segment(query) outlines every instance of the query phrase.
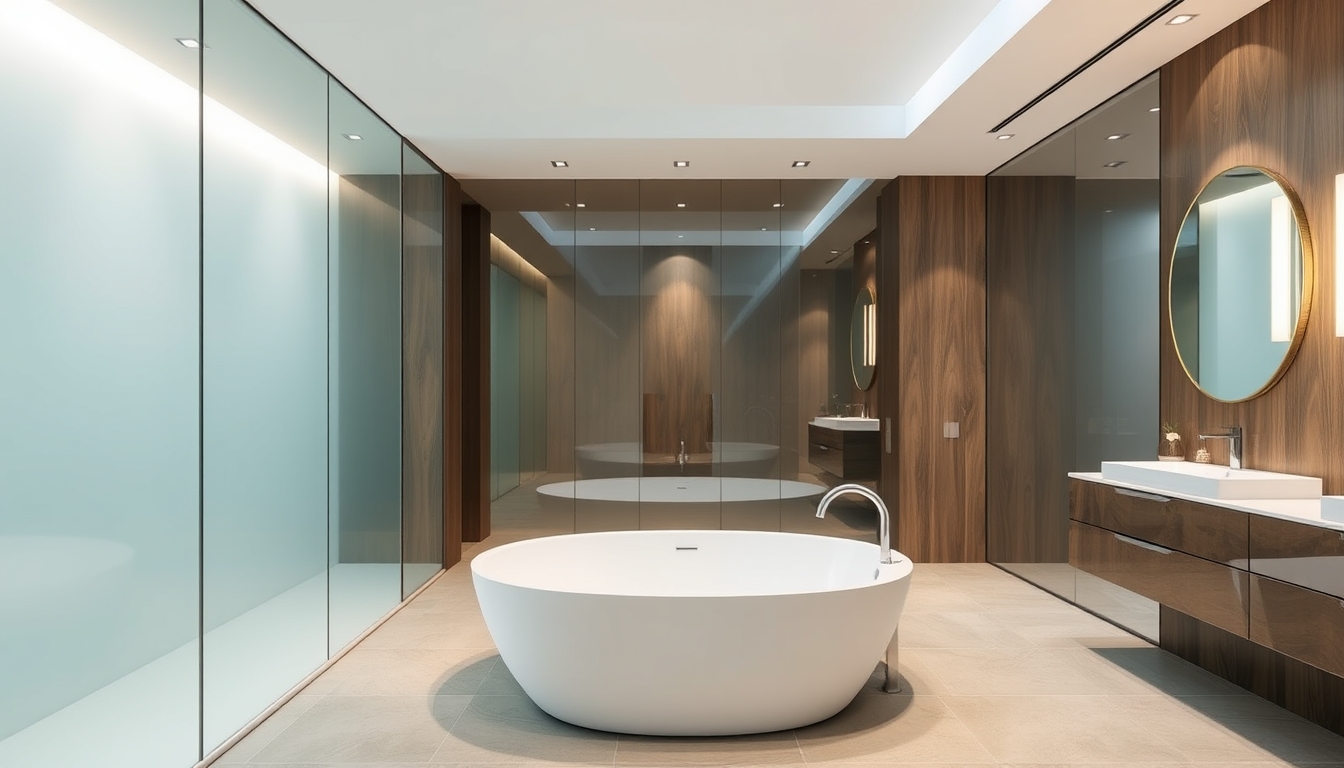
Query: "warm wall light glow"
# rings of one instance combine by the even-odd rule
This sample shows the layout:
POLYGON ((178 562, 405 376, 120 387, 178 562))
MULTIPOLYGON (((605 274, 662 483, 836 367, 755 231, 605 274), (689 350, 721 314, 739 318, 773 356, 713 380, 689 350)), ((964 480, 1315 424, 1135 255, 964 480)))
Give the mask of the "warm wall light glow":
POLYGON ((1292 218, 1289 203, 1285 195, 1271 199, 1271 271, 1270 282, 1271 342, 1290 342, 1293 334, 1291 290, 1292 286, 1291 263, 1292 241, 1292 218))
POLYGON ((1335 279, 1336 285, 1335 294, 1336 335, 1344 338, 1344 243, 1340 243, 1344 232, 1344 174, 1340 174, 1336 176, 1335 193, 1335 279))
POLYGON ((864 341, 863 364, 870 367, 875 366, 876 356, 876 304, 867 304, 864 308, 864 341))

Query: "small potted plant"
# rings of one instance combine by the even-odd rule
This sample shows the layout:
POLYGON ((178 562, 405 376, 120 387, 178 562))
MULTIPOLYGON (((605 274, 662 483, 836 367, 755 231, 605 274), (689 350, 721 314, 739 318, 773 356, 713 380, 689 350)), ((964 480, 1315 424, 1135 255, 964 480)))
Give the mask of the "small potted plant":
POLYGON ((1162 461, 1185 461, 1185 450, 1182 438, 1176 425, 1171 422, 1163 422, 1161 426, 1161 436, 1158 449, 1158 458, 1162 461))

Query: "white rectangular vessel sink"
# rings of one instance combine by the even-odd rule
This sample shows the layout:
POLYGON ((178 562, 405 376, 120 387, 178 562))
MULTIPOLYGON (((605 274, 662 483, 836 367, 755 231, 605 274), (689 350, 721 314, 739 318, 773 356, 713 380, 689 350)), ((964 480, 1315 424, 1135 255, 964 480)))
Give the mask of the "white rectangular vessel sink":
POLYGON ((1246 469, 1233 470, 1226 466, 1185 462, 1142 461, 1102 462, 1102 479, 1142 486, 1155 490, 1219 499, 1313 499, 1322 497, 1322 482, 1320 478, 1246 469))
POLYGON ((1335 522, 1344 522, 1344 496, 1323 496, 1321 499, 1321 518, 1335 522))
POLYGON ((814 418, 812 423, 818 426, 834 429, 853 431, 879 431, 879 420, 875 418, 849 417, 823 417, 819 416, 814 418))

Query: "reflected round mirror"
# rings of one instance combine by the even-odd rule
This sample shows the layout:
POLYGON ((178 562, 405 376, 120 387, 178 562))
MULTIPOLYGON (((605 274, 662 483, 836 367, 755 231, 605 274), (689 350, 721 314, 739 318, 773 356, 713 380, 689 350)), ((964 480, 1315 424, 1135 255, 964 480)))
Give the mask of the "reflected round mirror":
POLYGON ((1259 167, 1235 167, 1217 176, 1204 187, 1185 215, 1177 240, 1170 273, 1168 300, 1169 318, 1178 355, 1189 378, 1204 394, 1223 402, 1239 402, 1266 392, 1285 373, 1302 341, 1310 307, 1314 267, 1309 235, 1301 203, 1280 177, 1259 167))
POLYGON ((851 320, 850 350, 851 354, 851 368, 856 386, 861 390, 866 390, 871 386, 874 374, 876 361, 876 311, 875 298, 871 288, 865 286, 856 297, 851 320))

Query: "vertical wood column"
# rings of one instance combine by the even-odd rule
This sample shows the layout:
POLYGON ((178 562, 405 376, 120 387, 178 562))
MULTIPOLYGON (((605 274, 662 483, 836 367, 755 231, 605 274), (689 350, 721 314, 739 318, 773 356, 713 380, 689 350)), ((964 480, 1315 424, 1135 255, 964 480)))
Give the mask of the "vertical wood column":
POLYGON ((479 542, 490 535, 490 290, 489 278, 490 256, 490 212, 475 204, 461 206, 462 318, 463 327, 462 346, 462 505, 461 528, 463 542, 479 542))
POLYGON ((883 477, 880 489, 895 515, 897 546, 913 560, 927 562, 983 562, 985 558, 985 181, 983 177, 901 177, 888 184, 880 197, 878 283, 880 365, 886 373, 879 383, 883 477), (959 436, 944 437, 944 424, 954 422, 959 436), (886 417, 892 417, 893 433, 887 435, 886 417), (892 453, 885 452, 890 437, 892 453))
POLYGON ((459 181, 445 175, 444 258, 444 464, 444 567, 448 568, 461 561, 464 488, 463 394, 464 374, 464 355, 462 190, 459 181))

